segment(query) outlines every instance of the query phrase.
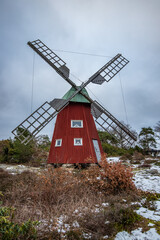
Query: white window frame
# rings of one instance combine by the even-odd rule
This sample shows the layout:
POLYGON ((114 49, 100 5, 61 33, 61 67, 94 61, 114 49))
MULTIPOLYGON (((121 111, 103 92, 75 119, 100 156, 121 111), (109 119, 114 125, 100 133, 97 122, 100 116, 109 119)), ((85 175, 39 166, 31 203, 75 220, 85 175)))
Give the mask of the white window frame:
POLYGON ((55 146, 56 147, 61 147, 62 145, 62 139, 56 139, 55 146), (58 141, 60 141, 60 145, 58 145, 58 141))
POLYGON ((83 120, 71 120, 71 128, 83 128, 83 120), (73 123, 75 121, 77 121, 81 122, 81 126, 74 126, 73 123))
POLYGON ((83 141, 82 138, 74 138, 74 146, 82 146, 83 145, 83 141), (77 142, 75 141, 80 140, 80 144, 75 143, 77 142))

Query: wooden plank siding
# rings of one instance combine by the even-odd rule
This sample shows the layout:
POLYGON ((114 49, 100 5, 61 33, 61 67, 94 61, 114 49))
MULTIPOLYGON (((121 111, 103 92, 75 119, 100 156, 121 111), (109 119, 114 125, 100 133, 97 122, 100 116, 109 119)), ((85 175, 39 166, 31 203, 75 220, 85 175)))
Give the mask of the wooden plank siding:
POLYGON ((57 117, 53 136, 50 150, 48 159, 48 163, 86 163, 86 159, 91 156, 95 163, 97 160, 92 140, 95 139, 98 141, 101 154, 103 154, 102 148, 96 127, 91 113, 91 109, 90 104, 84 103, 80 103, 70 102, 68 106, 59 113, 57 117), (83 120, 83 128, 71 128, 71 120, 83 120), (74 138, 82 138, 83 144, 82 146, 74 146, 74 138), (55 146, 56 139, 62 139, 62 146, 56 147, 55 146))

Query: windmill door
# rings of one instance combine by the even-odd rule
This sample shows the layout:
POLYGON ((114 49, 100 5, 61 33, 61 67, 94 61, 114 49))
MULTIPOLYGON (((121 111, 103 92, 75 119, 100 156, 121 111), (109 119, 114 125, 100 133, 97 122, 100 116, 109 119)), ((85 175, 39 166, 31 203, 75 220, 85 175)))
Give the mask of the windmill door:
POLYGON ((98 142, 97 140, 93 139, 93 143, 95 152, 96 153, 97 161, 99 162, 101 159, 101 154, 98 142))

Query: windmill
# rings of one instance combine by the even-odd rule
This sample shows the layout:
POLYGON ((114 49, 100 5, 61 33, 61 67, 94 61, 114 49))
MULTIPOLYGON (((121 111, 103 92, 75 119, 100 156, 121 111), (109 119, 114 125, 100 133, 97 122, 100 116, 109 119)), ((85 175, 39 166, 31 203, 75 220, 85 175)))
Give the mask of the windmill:
POLYGON ((127 65, 129 61, 120 54, 119 53, 94 74, 85 82, 78 86, 69 78, 70 71, 65 62, 58 56, 39 39, 28 43, 29 46, 39 55, 64 79, 71 85, 71 89, 60 99, 54 99, 50 102, 47 101, 43 104, 11 132, 23 143, 26 144, 34 138, 51 120, 57 116, 53 137, 48 158, 48 163, 58 164, 69 163, 85 163, 87 158, 92 157, 95 163, 99 162, 103 152, 95 123, 110 134, 114 133, 114 137, 119 141, 121 137, 121 133, 123 133, 123 138, 126 145, 132 145, 136 140, 136 136, 123 124, 119 121, 99 103, 95 100, 92 100, 88 94, 85 88, 89 83, 92 83, 100 85, 111 80, 121 69, 127 65), (21 132, 17 130, 21 128, 21 132))

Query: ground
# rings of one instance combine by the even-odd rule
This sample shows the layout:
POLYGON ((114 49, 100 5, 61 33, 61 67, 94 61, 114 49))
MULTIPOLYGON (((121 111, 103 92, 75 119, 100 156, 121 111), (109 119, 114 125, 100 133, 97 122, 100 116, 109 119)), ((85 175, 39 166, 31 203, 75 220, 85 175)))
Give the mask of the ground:
MULTIPOLYGON (((134 174, 133 180, 137 188, 146 192, 148 192, 148 195, 136 201, 128 201, 128 197, 121 198, 121 206, 130 207, 136 204, 136 208, 134 208, 134 212, 143 217, 135 229, 127 231, 121 230, 111 239, 108 235, 104 235, 101 239, 130 240, 160 240, 160 163, 160 159, 146 158, 139 164, 135 163, 128 160, 123 161, 124 164, 132 166, 134 174)), ((73 219, 72 223, 68 221, 68 217, 66 212, 56 217, 56 223, 53 228, 61 235, 61 239, 99 239, 97 238, 92 238, 92 230, 88 233, 83 231, 83 236, 80 238, 73 238, 73 233, 71 237, 65 238, 67 232, 71 232, 72 229, 76 229, 77 233, 82 227, 81 218, 88 210, 88 209, 83 208, 83 210, 80 205, 74 208, 73 215, 73 219)), ((13 175, 27 171, 40 174, 46 171, 45 167, 40 168, 30 167, 22 165, 12 165, 0 164, 0 168, 4 169, 13 175)), ((90 214, 97 215, 96 221, 102 221, 103 216, 101 214, 110 210, 107 210, 112 207, 112 202, 108 197, 108 201, 103 202, 96 204, 90 205, 90 214)), ((40 224, 39 228, 44 228, 46 227, 52 229, 53 225, 52 220, 51 218, 49 223, 48 219, 47 219, 41 218, 43 219, 39 219, 41 224, 40 224)), ((116 162, 120 161, 120 157, 111 157, 106 160, 112 162, 116 162)), ((110 221, 105 219, 104 228, 110 225, 110 221)), ((118 201, 113 196, 113 201, 118 201)), ((89 224, 89 218, 87 224, 89 224)))

